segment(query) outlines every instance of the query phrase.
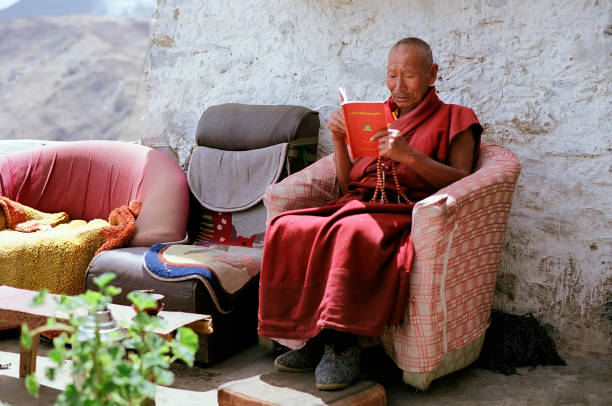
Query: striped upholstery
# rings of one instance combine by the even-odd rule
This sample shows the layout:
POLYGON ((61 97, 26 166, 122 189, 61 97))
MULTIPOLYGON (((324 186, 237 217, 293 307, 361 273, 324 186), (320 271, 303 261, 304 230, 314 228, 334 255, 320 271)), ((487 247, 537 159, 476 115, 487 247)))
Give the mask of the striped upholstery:
MULTIPOLYGON (((415 249, 415 258, 410 271, 410 294, 404 322, 398 326, 388 328, 381 338, 385 350, 402 370, 412 373, 427 373, 439 367, 448 355, 482 337, 488 326, 497 272, 515 185, 520 171, 520 164, 514 155, 501 147, 482 142, 477 171, 416 204, 413 213, 412 237, 415 249)), ((283 211, 319 205, 338 194, 332 154, 280 183, 269 186, 264 199, 269 218, 283 211), (309 182, 313 182, 314 187, 308 188, 309 182)), ((292 347, 299 344, 294 341, 277 340, 292 347)), ((466 365, 458 365, 457 369, 466 365)))
POLYGON ((267 210, 268 216, 268 223, 273 217, 282 212, 299 209, 320 206, 328 201, 338 197, 339 191, 339 186, 335 174, 334 154, 330 154, 302 170, 291 175, 280 182, 270 185, 266 190, 263 200, 267 210))

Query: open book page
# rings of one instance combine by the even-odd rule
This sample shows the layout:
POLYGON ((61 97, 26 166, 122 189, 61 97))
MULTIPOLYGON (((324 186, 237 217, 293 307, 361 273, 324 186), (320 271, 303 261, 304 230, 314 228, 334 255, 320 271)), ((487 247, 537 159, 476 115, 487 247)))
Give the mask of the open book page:
POLYGON ((347 142, 353 158, 363 157, 365 156, 374 157, 378 156, 378 142, 369 140, 375 133, 382 129, 387 129, 388 125, 386 117, 386 107, 384 102, 374 102, 348 101, 344 88, 339 88, 342 108, 347 132, 347 142))

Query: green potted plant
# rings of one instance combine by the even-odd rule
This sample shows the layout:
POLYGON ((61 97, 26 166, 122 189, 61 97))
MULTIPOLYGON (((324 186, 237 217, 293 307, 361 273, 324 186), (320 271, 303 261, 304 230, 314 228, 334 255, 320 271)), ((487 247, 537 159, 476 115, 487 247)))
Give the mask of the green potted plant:
MULTIPOLYGON (((58 322, 55 318, 49 319, 46 325, 30 331, 25 325, 22 329, 22 344, 29 348, 35 335, 49 331, 62 331, 53 341, 54 348, 47 354, 55 365, 46 369, 45 375, 54 381, 57 369, 66 360, 72 360, 72 381, 57 399, 56 405, 138 405, 154 402, 157 384, 171 385, 175 377, 169 369, 170 364, 176 360, 181 360, 192 367, 198 344, 197 334, 188 328, 180 328, 173 340, 166 341, 152 331, 162 323, 161 319, 142 310, 158 307, 158 303, 152 295, 138 291, 129 292, 128 297, 138 311, 128 326, 117 326, 107 307, 113 296, 121 292, 120 288, 108 284, 116 275, 104 274, 94 280, 100 291, 88 291, 78 296, 62 296, 58 301, 58 309, 69 323, 58 322)), ((26 377, 25 383, 29 393, 37 397, 39 384, 33 374, 26 377)), ((42 291, 34 301, 34 305, 43 303, 46 292, 42 291)))

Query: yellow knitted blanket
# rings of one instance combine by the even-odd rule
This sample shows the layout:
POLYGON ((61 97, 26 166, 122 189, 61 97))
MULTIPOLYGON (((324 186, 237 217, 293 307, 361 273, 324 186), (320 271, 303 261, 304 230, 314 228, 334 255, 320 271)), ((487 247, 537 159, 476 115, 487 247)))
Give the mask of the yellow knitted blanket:
MULTIPOLYGON (((47 289, 51 293, 73 295, 85 292, 85 273, 90 262, 97 250, 102 248, 103 244, 109 245, 109 234, 115 229, 126 229, 112 224, 105 220, 98 219, 87 222, 82 220, 70 220, 66 213, 43 213, 0 196, 0 259, 0 284, 26 289, 35 290, 47 289)), ((129 242, 129 238, 124 238, 123 244, 129 242)), ((108 247, 113 248, 120 244, 108 247)))

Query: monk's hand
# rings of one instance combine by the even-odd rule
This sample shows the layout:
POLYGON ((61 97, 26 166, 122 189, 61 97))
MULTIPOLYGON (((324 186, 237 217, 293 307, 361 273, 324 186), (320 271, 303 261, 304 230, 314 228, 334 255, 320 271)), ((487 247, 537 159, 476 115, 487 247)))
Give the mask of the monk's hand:
POLYGON ((335 142, 340 142, 344 143, 346 135, 346 128, 343 114, 341 109, 338 109, 331 114, 327 124, 328 129, 331 131, 333 140, 335 142))
POLYGON ((379 154, 380 156, 397 161, 401 161, 401 158, 414 152, 414 150, 404 138, 400 134, 399 130, 387 129, 376 132, 371 138, 372 141, 378 140, 379 154))

